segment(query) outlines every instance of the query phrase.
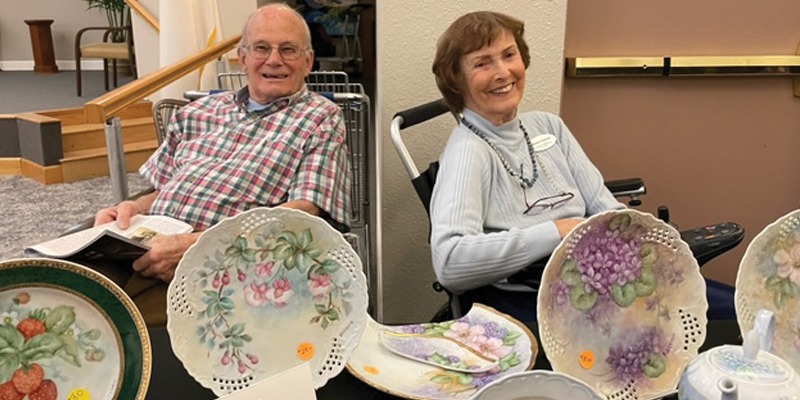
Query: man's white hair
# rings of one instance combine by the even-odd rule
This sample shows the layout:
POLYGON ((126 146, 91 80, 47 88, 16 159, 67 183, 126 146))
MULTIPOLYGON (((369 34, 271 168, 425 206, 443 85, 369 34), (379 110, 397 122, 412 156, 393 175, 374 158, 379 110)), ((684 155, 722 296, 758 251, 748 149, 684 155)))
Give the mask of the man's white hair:
POLYGON ((276 2, 261 7, 251 14, 247 19, 242 30, 241 38, 238 46, 244 48, 248 46, 248 41, 247 32, 251 22, 257 14, 263 10, 268 8, 288 11, 297 18, 304 28, 306 40, 305 46, 308 48, 312 47, 310 30, 303 16, 294 9, 285 3, 281 2, 276 2))

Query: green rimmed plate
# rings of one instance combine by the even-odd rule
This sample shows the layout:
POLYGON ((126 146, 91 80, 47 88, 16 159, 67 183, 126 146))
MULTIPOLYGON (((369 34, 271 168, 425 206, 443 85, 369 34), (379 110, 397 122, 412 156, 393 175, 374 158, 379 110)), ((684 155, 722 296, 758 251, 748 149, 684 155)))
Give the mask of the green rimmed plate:
POLYGON ((81 265, 61 260, 32 258, 0 261, 0 388, 30 395, 35 392, 56 390, 57 398, 96 399, 144 399, 149 382, 152 362, 150 342, 144 321, 130 298, 115 284, 97 272, 81 265))

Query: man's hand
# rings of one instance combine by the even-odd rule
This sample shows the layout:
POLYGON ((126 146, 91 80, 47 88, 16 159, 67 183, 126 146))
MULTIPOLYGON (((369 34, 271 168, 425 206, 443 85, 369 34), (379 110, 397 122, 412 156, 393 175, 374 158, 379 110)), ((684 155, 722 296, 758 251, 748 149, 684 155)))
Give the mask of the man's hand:
POLYGON ((118 228, 127 229, 130 225, 130 221, 133 216, 142 213, 138 203, 128 200, 120 203, 116 206, 99 210, 96 214, 94 224, 95 226, 114 221, 117 221, 118 228))
POLYGON ((145 276, 160 279, 166 282, 170 282, 173 279, 175 270, 180 260, 191 245, 196 242, 200 235, 198 231, 198 233, 157 236, 148 243, 150 250, 133 263, 133 269, 141 273, 145 276))
POLYGON ((158 194, 158 190, 142 196, 134 200, 129 200, 123 201, 112 207, 99 210, 96 214, 94 224, 95 226, 115 221, 120 229, 127 229, 130 225, 130 220, 134 215, 145 214, 150 208, 158 194))

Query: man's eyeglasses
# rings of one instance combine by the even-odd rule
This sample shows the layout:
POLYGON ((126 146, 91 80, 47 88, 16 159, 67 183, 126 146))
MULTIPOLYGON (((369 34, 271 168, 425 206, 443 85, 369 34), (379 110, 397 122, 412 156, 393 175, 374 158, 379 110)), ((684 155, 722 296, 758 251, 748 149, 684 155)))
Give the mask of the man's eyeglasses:
POLYGON ((269 58, 273 49, 277 49, 278 53, 283 60, 288 61, 293 61, 298 60, 307 49, 302 49, 296 45, 290 44, 273 45, 269 44, 255 44, 251 45, 245 46, 251 56, 258 60, 263 60, 269 58))
POLYGON ((570 192, 563 193, 563 192, 556 195, 544 197, 537 200, 530 204, 528 202, 526 193, 527 191, 523 190, 525 203, 527 207, 523 213, 529 215, 534 215, 549 209, 554 209, 562 206, 573 198, 574 194, 570 192))

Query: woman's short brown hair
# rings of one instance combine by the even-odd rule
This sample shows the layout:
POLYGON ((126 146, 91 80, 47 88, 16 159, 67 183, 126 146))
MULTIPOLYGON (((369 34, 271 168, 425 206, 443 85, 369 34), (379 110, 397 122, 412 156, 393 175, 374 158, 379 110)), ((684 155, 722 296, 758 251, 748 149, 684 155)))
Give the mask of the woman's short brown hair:
POLYGON ((438 40, 435 58, 432 67, 436 83, 451 111, 455 114, 460 113, 464 106, 463 92, 464 76, 460 66, 461 58, 465 55, 489 45, 503 33, 510 33, 514 38, 526 69, 530 63, 530 50, 524 39, 524 22, 504 14, 488 11, 478 11, 463 15, 451 24, 438 40))

